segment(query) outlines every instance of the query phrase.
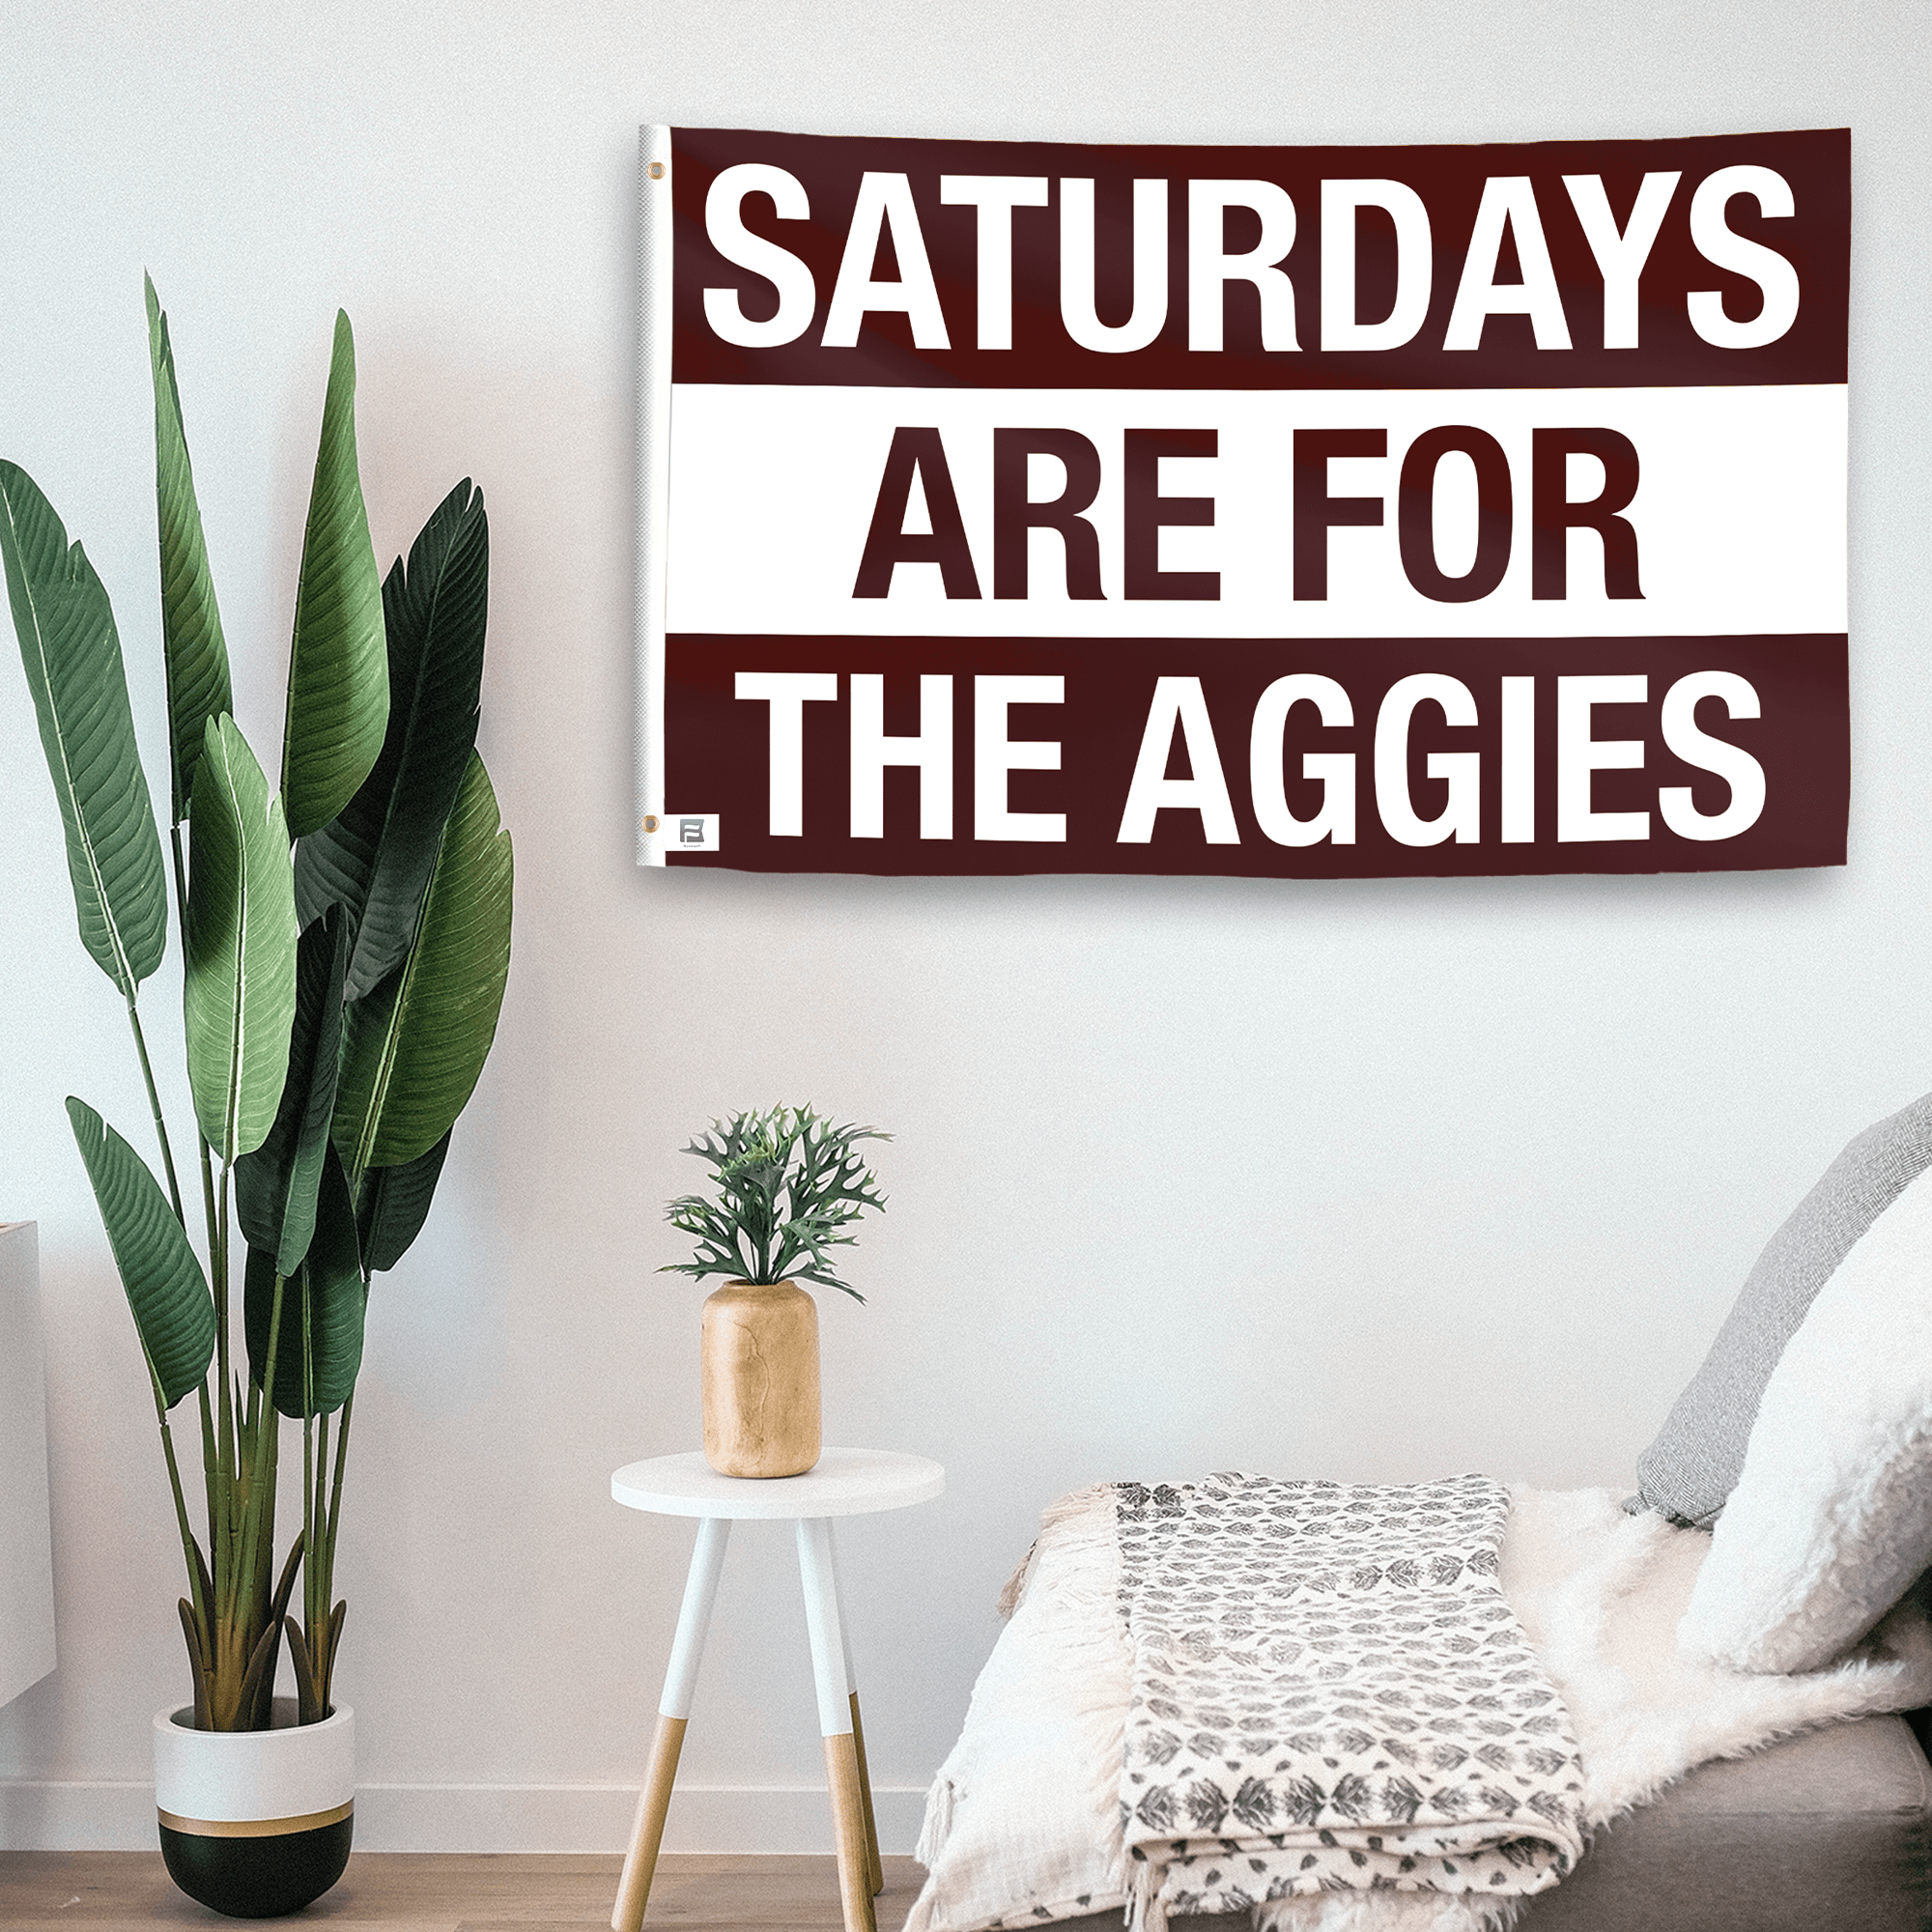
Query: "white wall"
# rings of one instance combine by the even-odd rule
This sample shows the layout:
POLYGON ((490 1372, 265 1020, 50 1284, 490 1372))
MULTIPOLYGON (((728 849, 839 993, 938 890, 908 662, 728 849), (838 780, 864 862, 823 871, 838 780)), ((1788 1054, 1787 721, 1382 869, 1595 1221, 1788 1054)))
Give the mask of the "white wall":
MULTIPOLYGON (((339 1685, 362 1728, 364 1843, 614 1846, 643 1754, 691 1530, 614 1508, 611 1467, 695 1441, 696 1305, 659 1209, 698 1172, 672 1150, 719 1110, 794 1096, 897 1130, 881 1160, 893 1206, 859 1252, 870 1307, 825 1307, 829 1436, 928 1452, 952 1472, 942 1503, 852 1527, 847 1547, 873 1768, 901 1847, 996 1628, 990 1605, 1041 1503, 1076 1483, 1232 1467, 1398 1480, 1476 1466, 1554 1485, 1622 1480, 1697 1359, 1760 1243, 1846 1136, 1932 1084, 1927 704, 1928 26, 1918 6, 1322 0, 1205 7, 1155 0, 350 6, 52 4, 0 31, 0 446, 46 487, 115 592, 154 777, 163 774, 142 266, 166 301, 244 727, 272 758, 298 534, 335 304, 357 327, 363 476, 384 561, 463 473, 488 492, 496 567, 482 742, 518 843, 516 956, 498 1043, 422 1241, 374 1303, 339 1576, 351 1602, 339 1685), (1792 875, 1312 884, 1127 879, 895 881, 639 873, 630 839, 636 127, 647 120, 831 131, 1097 139, 1398 141, 1685 133, 1849 124, 1855 128, 1852 864, 1792 875)), ((149 1716, 185 1691, 169 1512, 141 1364, 59 1102, 77 1091, 137 1135, 144 1112, 116 996, 76 947, 56 818, 12 645, 1 655, 0 1215, 40 1221, 49 1363, 61 1667, 0 1719, 0 1844, 144 1842, 149 1716)), ((791 1559, 778 1536, 739 1536, 690 1736, 674 1843, 815 1849, 820 1765, 791 1559)), ((179 1064, 173 958, 144 1000, 161 1059, 179 1064)))

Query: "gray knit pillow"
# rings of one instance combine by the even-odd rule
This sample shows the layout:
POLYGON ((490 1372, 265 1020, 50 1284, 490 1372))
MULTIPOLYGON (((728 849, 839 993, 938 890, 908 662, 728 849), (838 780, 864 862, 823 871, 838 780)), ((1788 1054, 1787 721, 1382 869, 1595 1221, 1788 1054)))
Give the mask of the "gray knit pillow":
POLYGON ((1638 1463, 1639 1491, 1626 1508, 1651 1509, 1690 1526, 1708 1527, 1715 1523, 1738 1480, 1764 1387, 1815 1297, 1880 1215, 1932 1161, 1932 1094, 1855 1137, 1762 1251, 1702 1366, 1679 1398, 1659 1435, 1638 1463))

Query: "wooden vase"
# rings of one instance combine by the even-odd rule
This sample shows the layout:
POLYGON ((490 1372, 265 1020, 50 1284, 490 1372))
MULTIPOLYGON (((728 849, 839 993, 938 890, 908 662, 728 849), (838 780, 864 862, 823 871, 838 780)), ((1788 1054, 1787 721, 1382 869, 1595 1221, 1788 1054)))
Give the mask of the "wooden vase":
POLYGON ((764 1285, 733 1280, 713 1293, 703 1304, 701 1330, 703 1448, 709 1465, 725 1476, 765 1479, 803 1474, 816 1464, 822 1451, 817 1311, 813 1298, 791 1281, 764 1285))

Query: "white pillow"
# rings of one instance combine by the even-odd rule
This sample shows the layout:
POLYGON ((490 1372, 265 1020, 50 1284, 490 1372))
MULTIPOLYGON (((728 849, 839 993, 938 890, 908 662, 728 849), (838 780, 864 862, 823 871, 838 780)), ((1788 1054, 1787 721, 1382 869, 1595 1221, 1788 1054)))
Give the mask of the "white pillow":
POLYGON ((1679 1629, 1679 1650, 1736 1670, 1787 1673, 1816 1669, 1863 1636, 1932 1563, 1932 1170, 1917 1178, 1877 1219, 1819 1293, 1766 1384, 1740 1474, 1679 1629))

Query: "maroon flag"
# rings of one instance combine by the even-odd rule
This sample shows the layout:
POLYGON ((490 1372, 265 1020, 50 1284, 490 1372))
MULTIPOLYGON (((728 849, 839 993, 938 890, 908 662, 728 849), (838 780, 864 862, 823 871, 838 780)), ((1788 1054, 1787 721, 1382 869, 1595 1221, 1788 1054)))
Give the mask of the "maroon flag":
POLYGON ((760 870, 898 873, 1185 872, 1307 876, 1742 869, 1843 864, 1848 796, 1845 499, 1849 134, 1831 130, 1662 140, 1390 148, 1126 147, 864 139, 653 128, 644 131, 639 859, 760 870))

